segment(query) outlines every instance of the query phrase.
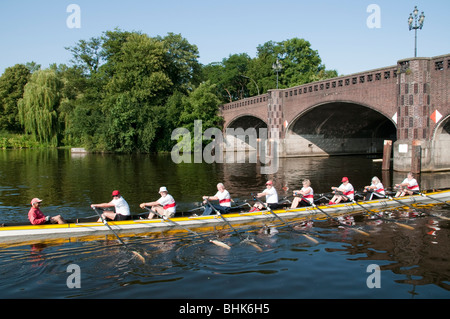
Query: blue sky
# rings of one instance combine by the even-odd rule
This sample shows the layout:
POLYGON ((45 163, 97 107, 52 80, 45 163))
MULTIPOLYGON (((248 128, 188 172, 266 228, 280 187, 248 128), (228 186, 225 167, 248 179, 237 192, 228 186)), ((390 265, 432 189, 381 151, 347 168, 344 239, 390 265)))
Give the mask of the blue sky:
POLYGON ((111 0, 68 0, 0 0, 0 75, 6 68, 16 64, 34 61, 46 68, 52 63, 70 63, 71 54, 64 47, 72 46, 79 40, 99 36, 105 31, 117 27, 126 31, 140 31, 150 36, 165 35, 169 32, 179 33, 199 49, 201 63, 206 64, 219 61, 234 53, 248 53, 251 57, 255 56, 257 46, 271 40, 280 41, 295 37, 307 39, 319 54, 328 69, 336 69, 339 74, 348 74, 396 64, 397 60, 412 57, 414 53, 414 32, 408 30, 407 19, 416 4, 426 17, 423 29, 418 31, 418 56, 430 57, 450 53, 450 1, 446 0, 368 0, 307 0, 230 0, 226 1, 204 0, 177 0, 151 1, 129 0, 125 1, 111 0), (70 15, 66 10, 70 4, 77 4, 80 9, 81 28, 68 28, 66 21, 70 15), (370 4, 376 4, 380 10, 380 28, 369 28, 366 21, 374 12, 366 12, 370 4))

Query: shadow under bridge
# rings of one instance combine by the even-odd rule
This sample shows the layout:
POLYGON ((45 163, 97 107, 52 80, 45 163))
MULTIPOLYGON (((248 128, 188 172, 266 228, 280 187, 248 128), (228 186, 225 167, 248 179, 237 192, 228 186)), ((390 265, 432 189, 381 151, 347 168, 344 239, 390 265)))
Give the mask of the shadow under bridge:
POLYGON ((310 108, 304 112, 300 113, 287 128, 284 144, 284 156, 291 156, 345 155, 356 154, 375 154, 383 152, 384 140, 396 140, 397 130, 393 121, 381 113, 363 105, 345 102, 334 102, 324 104, 310 108))
POLYGON ((266 122, 257 117, 249 115, 245 115, 237 118, 230 122, 230 123, 225 130, 225 149, 228 151, 248 151, 246 150, 257 151, 258 143, 263 139, 267 139, 267 126, 266 122))

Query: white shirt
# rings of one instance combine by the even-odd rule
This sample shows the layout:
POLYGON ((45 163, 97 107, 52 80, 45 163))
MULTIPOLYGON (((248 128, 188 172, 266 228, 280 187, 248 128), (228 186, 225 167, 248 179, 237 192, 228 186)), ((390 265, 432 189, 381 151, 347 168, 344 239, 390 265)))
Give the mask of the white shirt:
POLYGON ((267 188, 262 192, 266 194, 266 203, 269 204, 278 203, 278 197, 276 189, 273 187, 270 188, 272 189, 267 188))
POLYGON ((376 188, 372 191, 385 195, 385 192, 383 184, 380 182, 381 183, 373 184, 371 185, 375 187, 376 188))
POLYGON ((354 198, 354 189, 352 185, 353 184, 347 183, 347 185, 341 184, 339 188, 341 190, 343 190, 343 194, 351 200, 355 199, 354 198))
POLYGON ((165 195, 167 196, 162 197, 156 201, 164 208, 164 209, 171 213, 175 213, 176 209, 176 203, 173 197, 169 194, 165 195))
POLYGON ((306 194, 302 196, 312 204, 314 201, 314 193, 312 188, 308 186, 309 187, 302 187, 301 191, 302 191, 306 194))
POLYGON ((115 211, 116 213, 124 216, 128 216, 130 215, 130 211, 129 206, 125 199, 121 196, 118 199, 114 198, 111 202, 115 207, 115 211))
POLYGON ((231 197, 228 191, 226 190, 225 190, 222 192, 218 191, 215 195, 214 197, 216 197, 220 200, 219 201, 220 206, 229 207, 231 207, 231 197))
POLYGON ((407 186, 409 190, 419 190, 419 186, 417 180, 413 178, 410 181, 407 177, 402 183, 403 185, 403 183, 407 183, 408 184, 407 186))

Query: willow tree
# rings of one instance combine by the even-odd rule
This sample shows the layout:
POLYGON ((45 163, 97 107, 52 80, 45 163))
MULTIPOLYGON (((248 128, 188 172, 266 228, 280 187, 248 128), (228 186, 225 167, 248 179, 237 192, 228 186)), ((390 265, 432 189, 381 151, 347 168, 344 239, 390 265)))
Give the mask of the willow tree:
POLYGON ((25 87, 23 97, 18 104, 18 110, 19 120, 24 127, 26 133, 31 134, 37 140, 42 143, 48 143, 53 146, 57 146, 59 138, 58 136, 60 132, 57 109, 60 101, 60 91, 62 84, 54 70, 47 69, 37 71, 32 74, 29 81, 25 87))

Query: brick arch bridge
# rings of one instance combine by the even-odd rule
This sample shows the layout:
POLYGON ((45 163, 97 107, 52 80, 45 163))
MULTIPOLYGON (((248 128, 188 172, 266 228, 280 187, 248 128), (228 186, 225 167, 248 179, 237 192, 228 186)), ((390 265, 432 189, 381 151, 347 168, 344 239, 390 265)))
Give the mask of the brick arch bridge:
POLYGON ((224 118, 224 129, 231 128, 268 127, 268 139, 278 139, 279 143, 278 153, 280 157, 378 153, 382 152, 384 139, 390 139, 395 141, 393 148, 394 158, 394 169, 400 171, 410 171, 413 145, 421 145, 421 171, 450 170, 450 54, 429 58, 414 58, 399 60, 396 65, 306 84, 286 89, 272 90, 265 94, 225 104, 220 107, 221 113, 224 118))

